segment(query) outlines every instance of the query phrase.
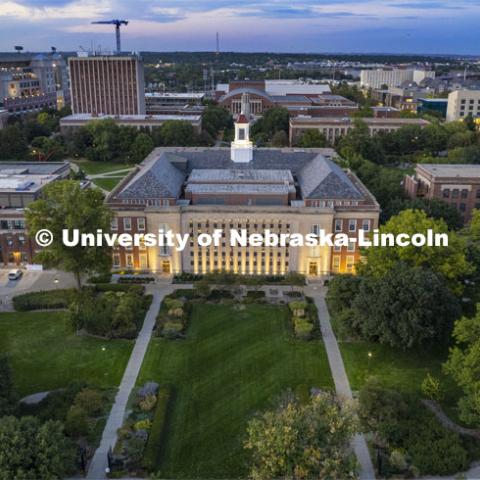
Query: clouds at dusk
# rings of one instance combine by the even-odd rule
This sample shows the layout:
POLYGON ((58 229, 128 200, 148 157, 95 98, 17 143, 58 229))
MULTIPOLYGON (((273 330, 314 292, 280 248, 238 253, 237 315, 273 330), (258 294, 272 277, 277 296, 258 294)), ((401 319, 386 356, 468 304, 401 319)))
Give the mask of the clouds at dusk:
POLYGON ((270 0, 264 1, 194 0, 0 0, 0 50, 12 50, 14 45, 22 44, 27 50, 46 50, 53 45, 62 50, 77 50, 80 44, 88 48, 92 45, 112 48, 114 43, 113 26, 91 25, 90 21, 118 18, 130 20, 129 25, 122 30, 124 48, 130 50, 213 50, 215 46, 215 31, 220 33, 221 49, 234 51, 345 52, 480 53, 480 33, 476 24, 480 14, 480 1, 474 0, 338 0, 298 1, 270 0))

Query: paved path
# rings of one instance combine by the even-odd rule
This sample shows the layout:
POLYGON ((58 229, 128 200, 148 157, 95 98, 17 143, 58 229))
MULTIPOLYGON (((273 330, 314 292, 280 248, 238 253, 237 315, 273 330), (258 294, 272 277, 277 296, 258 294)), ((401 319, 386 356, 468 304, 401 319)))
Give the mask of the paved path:
MULTIPOLYGON (((352 400, 353 396, 340 351, 336 338, 331 325, 330 318, 325 299, 325 289, 318 287, 307 287, 304 292, 313 298, 318 310, 319 321, 322 335, 325 346, 328 359, 337 394, 341 397, 352 400)), ((352 440, 352 446, 359 462, 361 467, 360 476, 359 478, 363 480, 370 480, 375 479, 375 473, 365 438, 363 434, 358 434, 352 440)))
POLYGON ((144 323, 136 341, 126 368, 104 430, 100 444, 94 455, 87 474, 86 479, 99 480, 106 478, 105 471, 108 465, 107 457, 109 449, 114 447, 117 439, 117 430, 122 426, 128 399, 135 384, 145 355, 149 344, 161 302, 165 296, 173 291, 175 287, 169 286, 147 286, 147 293, 153 294, 153 300, 151 306, 146 315, 144 323))

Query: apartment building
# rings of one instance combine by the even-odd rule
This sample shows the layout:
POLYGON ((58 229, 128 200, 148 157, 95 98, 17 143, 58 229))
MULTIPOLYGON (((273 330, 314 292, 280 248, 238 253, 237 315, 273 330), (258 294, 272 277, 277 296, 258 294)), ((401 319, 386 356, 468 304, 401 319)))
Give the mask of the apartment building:
POLYGON ((401 85, 405 82, 414 82, 418 84, 427 78, 435 79, 435 72, 423 69, 409 68, 382 68, 384 69, 361 70, 360 75, 360 83, 362 87, 376 89, 380 89, 386 84, 388 88, 393 87, 397 87, 401 85))
POLYGON ((143 64, 140 58, 135 55, 91 55, 83 54, 77 57, 71 57, 69 61, 72 109, 74 114, 135 115, 145 115, 144 75, 143 64))
POLYGON ((448 101, 446 119, 448 122, 461 120, 469 116, 476 118, 480 116, 480 90, 457 90, 450 93, 448 97, 448 101))
POLYGON ((480 209, 480 165, 462 164, 417 164, 414 175, 405 176, 404 184, 406 193, 412 198, 440 199, 456 207, 466 224, 471 220, 473 209, 480 209))

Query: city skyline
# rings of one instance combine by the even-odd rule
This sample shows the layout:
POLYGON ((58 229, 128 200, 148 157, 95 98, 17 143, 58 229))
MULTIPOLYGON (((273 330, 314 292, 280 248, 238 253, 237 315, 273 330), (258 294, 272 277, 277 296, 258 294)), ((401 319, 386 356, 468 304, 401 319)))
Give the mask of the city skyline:
POLYGON ((231 51, 311 52, 316 53, 343 52, 461 54, 480 54, 479 44, 480 34, 476 26, 480 5, 477 0, 389 0, 385 1, 355 0, 335 0, 305 1, 292 3, 282 0, 233 2, 229 0, 213 0, 198 2, 187 0, 176 1, 74 0, 0 0, 0 20, 2 24, 0 35, 0 51, 13 51, 13 45, 22 45, 28 51, 44 51, 53 46, 60 50, 78 50, 80 46, 114 50, 114 37, 113 26, 91 25, 91 21, 121 18, 130 22, 122 31, 122 43, 124 51, 171 51, 175 50, 210 51, 215 50, 215 31, 220 32, 220 50, 231 51))

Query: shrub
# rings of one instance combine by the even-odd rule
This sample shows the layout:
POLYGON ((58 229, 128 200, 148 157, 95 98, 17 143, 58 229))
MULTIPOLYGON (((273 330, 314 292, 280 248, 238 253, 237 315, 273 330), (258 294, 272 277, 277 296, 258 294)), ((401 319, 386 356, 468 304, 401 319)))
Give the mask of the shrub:
POLYGON ((171 397, 171 390, 167 388, 161 388, 158 393, 157 405, 153 419, 152 425, 147 443, 145 449, 143 460, 143 465, 147 470, 151 471, 159 468, 161 456, 161 452, 159 455, 159 449, 161 451, 163 437, 166 429, 169 402, 171 397))
POLYGON ((169 339, 174 339, 180 337, 182 333, 183 327, 183 323, 178 321, 168 321, 163 325, 162 334, 163 336, 169 339))
POLYGON ((139 421, 134 424, 134 430, 137 431, 146 430, 146 431, 150 430, 152 424, 150 420, 149 419, 145 419, 139 421))
POLYGON ((143 285, 129 285, 119 284, 101 283, 95 285, 94 288, 96 292, 133 292, 142 295, 146 289, 143 285))
POLYGON ((107 283, 107 284, 111 282, 112 273, 104 273, 104 274, 100 274, 95 276, 93 276, 88 279, 88 283, 97 284, 107 283))
POLYGON ((13 297, 13 306, 16 311, 26 311, 42 309, 58 309, 67 308, 73 299, 75 294, 75 289, 59 289, 55 290, 34 292, 27 293, 13 297))
POLYGON ((173 298, 168 296, 164 298, 164 303, 167 309, 170 310, 180 309, 183 307, 184 303, 182 300, 173 298))
POLYGON ((87 413, 83 408, 79 406, 73 405, 69 410, 66 417, 65 422, 65 430, 68 435, 72 437, 80 437, 89 436, 91 429, 89 419, 87 413))
POLYGON ((123 284, 137 284, 150 283, 155 282, 155 278, 151 277, 139 276, 133 276, 131 277, 119 277, 118 282, 118 283, 123 284))
POLYGON ((305 340, 311 338, 312 333, 315 326, 303 318, 294 317, 294 328, 295 336, 300 339, 305 340))
POLYGON ((156 395, 157 392, 159 388, 159 384, 155 382, 146 382, 143 386, 139 388, 137 392, 137 396, 142 399, 146 398, 147 396, 156 395))
POLYGON ((442 400, 444 396, 444 393, 439 379, 433 376, 428 372, 427 375, 423 381, 421 387, 422 392, 427 398, 438 402, 442 400))
POLYGON ((150 412, 155 406, 157 400, 156 395, 152 394, 149 394, 139 401, 139 408, 144 412, 150 412))
POLYGON ((305 310, 307 307, 307 303, 302 301, 294 301, 289 303, 289 307, 295 317, 304 317, 305 315, 305 310))
POLYGON ((103 411, 104 407, 104 402, 103 395, 97 390, 90 388, 83 388, 75 397, 74 401, 74 405, 82 409, 86 412, 88 416, 96 416, 100 415, 103 411))

